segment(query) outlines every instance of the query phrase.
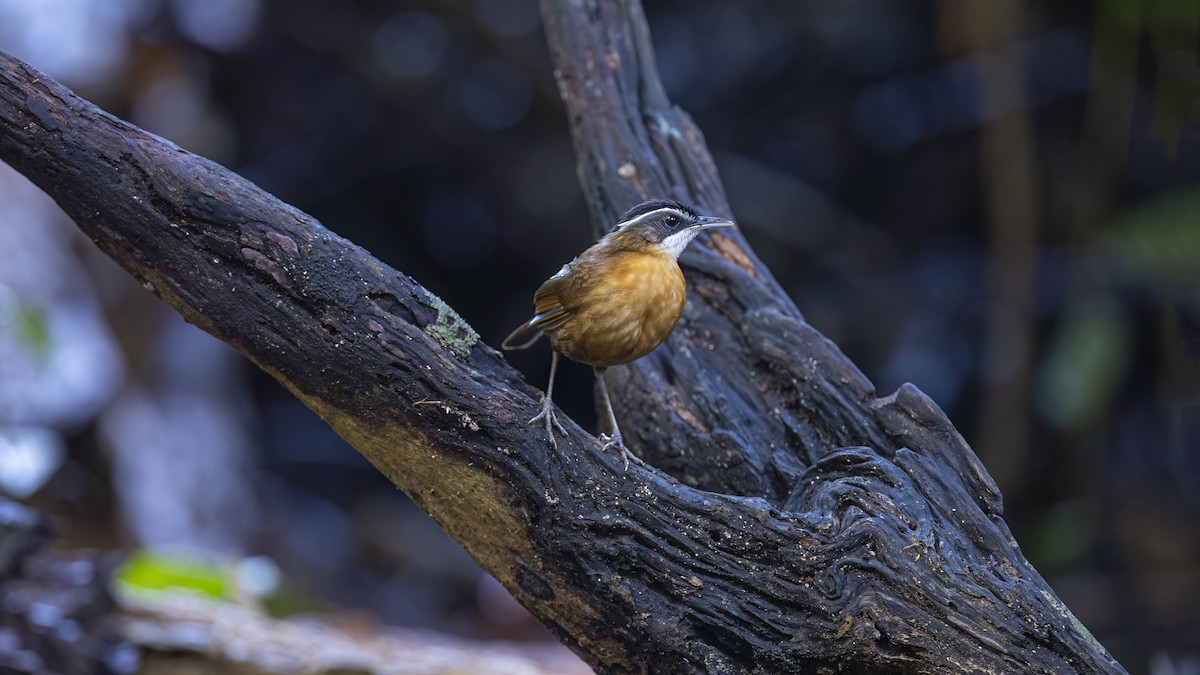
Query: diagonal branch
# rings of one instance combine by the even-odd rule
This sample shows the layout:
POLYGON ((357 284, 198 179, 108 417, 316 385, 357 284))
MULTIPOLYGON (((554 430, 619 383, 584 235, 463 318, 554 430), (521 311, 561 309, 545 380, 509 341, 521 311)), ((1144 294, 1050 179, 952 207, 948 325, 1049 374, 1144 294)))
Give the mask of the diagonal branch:
MULTIPOLYGON (((1020 669, 1120 671, 1021 556, 1000 518, 999 497, 982 467, 938 409, 912 386, 880 400, 856 368, 804 322, 740 238, 716 236, 687 260, 693 296, 684 325, 668 346, 627 372, 629 383, 641 382, 646 412, 627 411, 641 448, 691 483, 732 493, 704 492, 654 470, 622 465, 572 422, 555 450, 526 421, 537 411, 536 393, 442 300, 298 211, 224 169, 101 111, 19 61, 0 53, 0 156, 45 190, 103 250, 190 321, 234 346, 290 389, 430 514, 558 636, 601 672, 727 672, 823 669, 952 672, 1020 669)), ((605 1, 543 5, 581 160, 595 214, 601 217, 648 191, 686 195, 721 212, 724 198, 699 136, 681 111, 670 109, 653 72, 647 33, 637 4, 605 1), (567 32, 579 39, 569 50, 563 47, 567 32)))

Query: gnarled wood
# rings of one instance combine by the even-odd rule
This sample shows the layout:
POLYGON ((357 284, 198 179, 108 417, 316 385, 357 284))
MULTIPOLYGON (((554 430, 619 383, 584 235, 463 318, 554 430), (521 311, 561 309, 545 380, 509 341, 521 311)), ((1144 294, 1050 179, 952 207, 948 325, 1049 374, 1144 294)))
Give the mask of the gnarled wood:
MULTIPOLYGON (((622 371, 622 426, 635 449, 681 479, 635 465, 624 473, 620 458, 600 452, 597 441, 563 416, 569 434, 551 449, 541 429, 525 424, 537 411, 537 393, 443 301, 313 220, 224 169, 104 113, 13 58, 0 54, 0 156, 48 192, 101 248, 192 322, 233 345, 296 394, 430 514, 566 643, 600 672, 725 672, 831 671, 993 672, 1009 670, 1120 672, 1120 667, 1071 615, 1018 550, 1000 516, 1000 495, 976 458, 935 404, 910 385, 881 400, 858 370, 803 320, 739 236, 716 233, 684 257, 691 297, 680 328, 664 348, 622 371)), ((729 212, 696 128, 666 101, 653 69, 648 35, 637 2, 546 0, 543 10, 594 216, 601 223, 644 195, 684 197, 715 213, 729 212)))

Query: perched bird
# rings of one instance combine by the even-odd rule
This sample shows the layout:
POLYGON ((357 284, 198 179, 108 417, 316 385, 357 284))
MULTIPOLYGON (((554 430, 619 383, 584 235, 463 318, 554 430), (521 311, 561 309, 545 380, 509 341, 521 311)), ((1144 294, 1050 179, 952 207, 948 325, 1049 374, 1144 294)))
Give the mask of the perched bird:
POLYGON ((718 217, 704 216, 678 201, 653 200, 637 205, 624 214, 610 232, 543 283, 534 296, 535 316, 512 332, 501 345, 504 350, 526 349, 544 334, 549 337, 553 352, 549 385, 541 400, 542 411, 528 422, 544 422, 551 445, 556 447, 554 430, 566 433, 553 412, 552 393, 559 355, 594 367, 613 435, 600 435, 606 449, 619 450, 627 467, 629 454, 617 424, 604 378, 606 368, 639 359, 664 341, 679 321, 685 301, 685 281, 677 259, 688 243, 704 229, 734 226, 732 222, 718 217))

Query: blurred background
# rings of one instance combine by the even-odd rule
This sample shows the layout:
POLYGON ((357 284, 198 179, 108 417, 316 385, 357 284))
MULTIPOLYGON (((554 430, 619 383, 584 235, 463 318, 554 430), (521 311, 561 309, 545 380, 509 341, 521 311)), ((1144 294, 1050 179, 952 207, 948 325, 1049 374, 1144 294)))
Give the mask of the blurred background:
MULTIPOLYGON (((1003 489, 1007 520, 1024 552, 1086 626, 1134 673, 1200 673, 1200 184, 1200 4, 1162 0, 937 1, 662 0, 646 6, 666 90, 706 133, 741 229, 810 322, 839 345, 885 394, 912 381, 944 407, 1003 489)), ((238 172, 414 278, 449 302, 494 346, 527 315, 536 285, 591 242, 564 113, 555 85, 535 0, 0 0, 0 46, 106 109, 238 172)), ((311 413, 227 348, 182 321, 95 250, 38 190, 0 164, 0 492, 58 516, 65 546, 136 553, 125 578, 177 574, 198 560, 235 568, 243 592, 260 593, 271 612, 350 611, 387 625, 421 627, 477 639, 546 640, 549 636, 441 531, 311 413)), ((555 400, 585 425, 593 422, 590 371, 564 363, 555 400)), ((539 388, 548 374, 545 348, 511 356, 539 388)))

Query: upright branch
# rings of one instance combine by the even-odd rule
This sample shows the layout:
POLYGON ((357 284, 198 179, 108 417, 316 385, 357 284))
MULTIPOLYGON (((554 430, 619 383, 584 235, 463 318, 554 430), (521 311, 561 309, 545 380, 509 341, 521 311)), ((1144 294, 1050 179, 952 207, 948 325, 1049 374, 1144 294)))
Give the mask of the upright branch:
MULTIPOLYGON (((672 475, 634 465, 629 468, 563 415, 567 433, 554 449, 528 420, 537 412, 537 393, 441 299, 312 219, 223 168, 105 113, 26 65, 0 52, 0 157, 44 189, 102 249, 188 320, 234 346, 308 405, 433 517, 527 607, 599 672, 770 672, 802 670, 981 672, 1016 670, 1119 672, 1121 667, 1086 632, 1021 555, 1000 516, 1000 497, 984 469, 940 410, 911 385, 881 399, 854 366, 805 322, 739 236, 715 235, 685 259, 692 299, 674 338, 645 360, 623 368, 622 423, 635 449, 672 475)), ((648 32, 636 1, 544 2, 543 10, 594 216, 601 223, 644 194, 685 197, 716 213, 729 213, 700 136, 683 113, 670 107, 654 72, 648 32)))

